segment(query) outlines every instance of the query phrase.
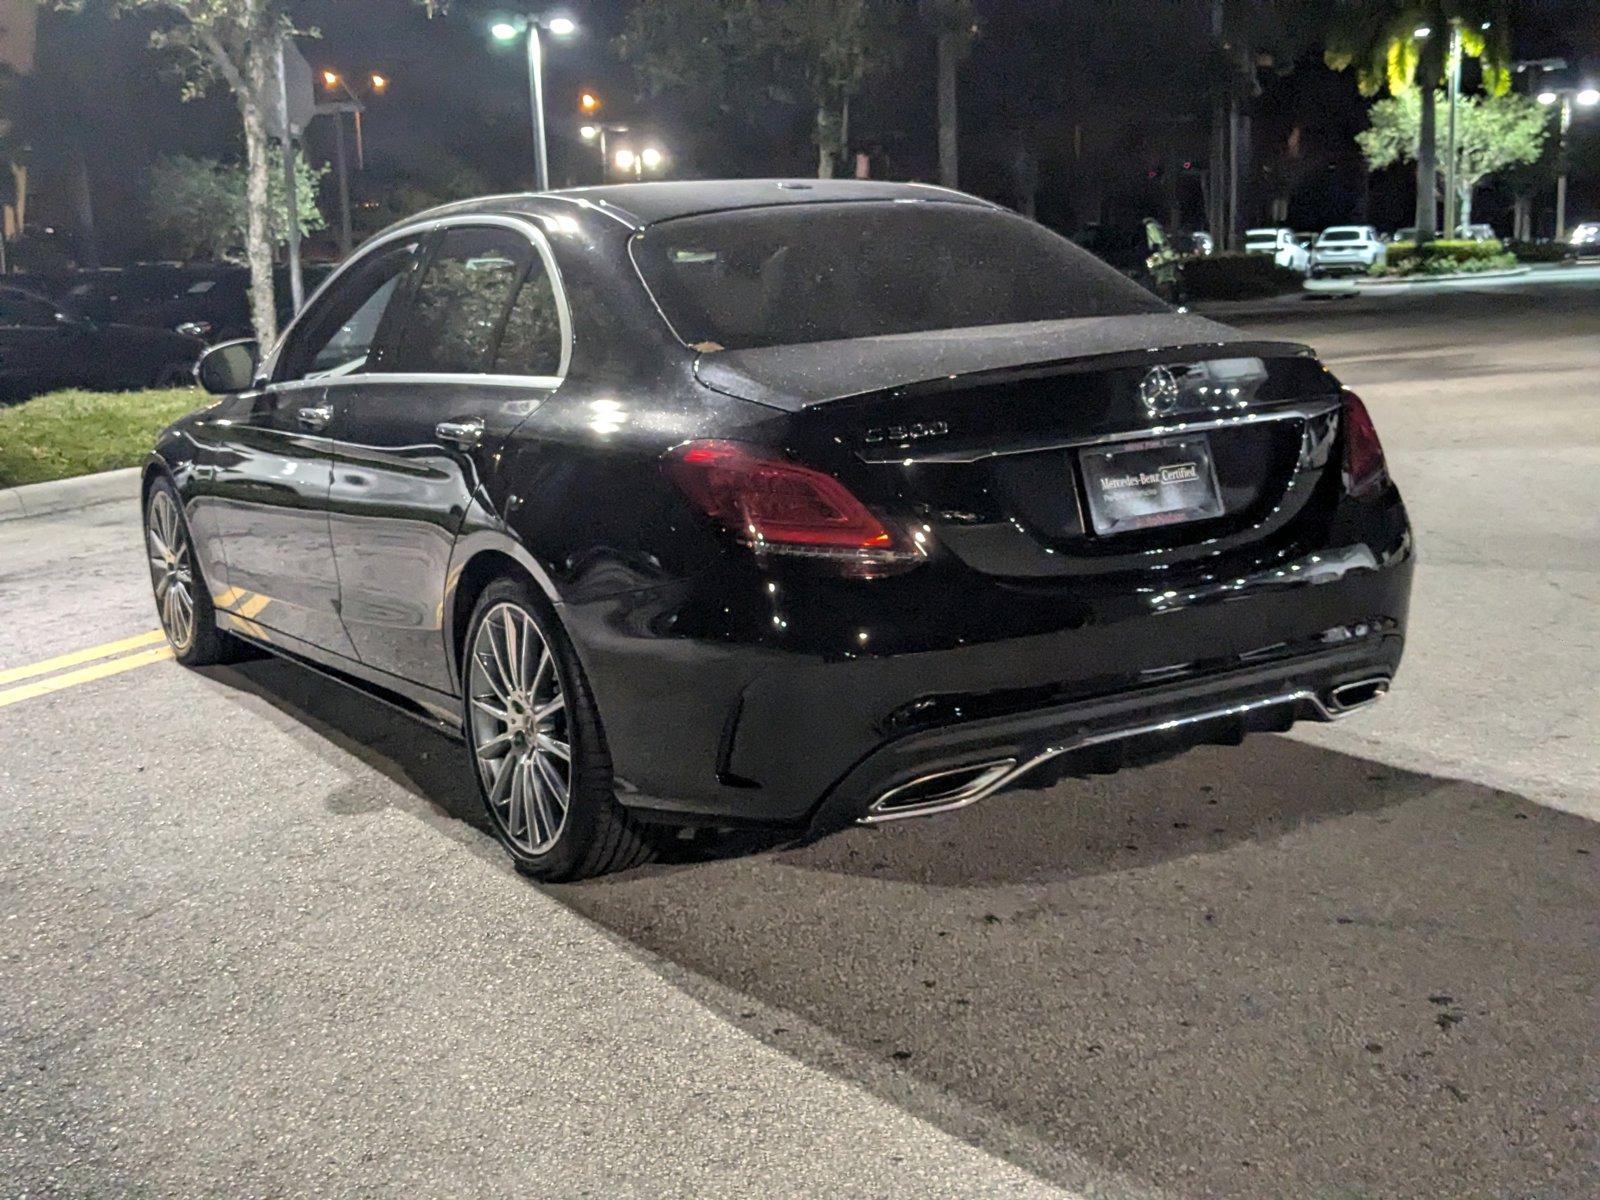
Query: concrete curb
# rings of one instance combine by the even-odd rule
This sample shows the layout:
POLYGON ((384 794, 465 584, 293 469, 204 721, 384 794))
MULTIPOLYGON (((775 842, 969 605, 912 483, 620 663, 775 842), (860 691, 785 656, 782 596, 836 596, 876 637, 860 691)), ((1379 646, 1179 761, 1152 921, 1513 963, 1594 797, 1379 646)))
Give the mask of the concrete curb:
POLYGON ((27 485, 0 490, 0 522, 76 510, 137 497, 141 468, 134 467, 67 479, 27 485))
POLYGON ((1514 269, 1436 276, 1355 279, 1350 282, 1358 289, 1407 287, 1426 284, 1431 285, 1472 282, 1478 280, 1508 278, 1526 275, 1533 273, 1531 267, 1525 265, 1514 269))

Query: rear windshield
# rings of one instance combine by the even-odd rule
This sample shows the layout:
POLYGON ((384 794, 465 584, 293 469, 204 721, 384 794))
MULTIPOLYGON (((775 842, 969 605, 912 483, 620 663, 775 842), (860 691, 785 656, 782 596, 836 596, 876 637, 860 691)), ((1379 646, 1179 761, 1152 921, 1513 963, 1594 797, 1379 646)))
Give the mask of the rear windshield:
POLYGON ((651 226, 635 240, 633 251, 639 271, 673 329, 687 345, 740 349, 1008 323, 1167 311, 1163 302, 1091 255, 1032 221, 984 207, 930 202, 847 203, 751 209, 669 220, 651 226))
POLYGON ((1363 233, 1358 230, 1341 230, 1332 229, 1325 231, 1318 240, 1323 243, 1340 242, 1351 242, 1363 240, 1363 233))

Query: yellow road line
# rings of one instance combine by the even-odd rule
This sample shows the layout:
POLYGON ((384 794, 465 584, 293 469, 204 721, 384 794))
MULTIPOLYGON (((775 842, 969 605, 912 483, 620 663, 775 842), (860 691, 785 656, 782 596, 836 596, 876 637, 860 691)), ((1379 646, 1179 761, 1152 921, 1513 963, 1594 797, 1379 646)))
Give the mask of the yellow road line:
POLYGON ((171 646, 161 645, 46 679, 0 691, 0 708, 85 683, 173 658, 171 646))
POLYGON ((0 670, 0 687, 26 679, 48 674, 86 663, 154 645, 165 640, 165 635, 159 629, 146 633, 73 652, 30 665, 0 670))

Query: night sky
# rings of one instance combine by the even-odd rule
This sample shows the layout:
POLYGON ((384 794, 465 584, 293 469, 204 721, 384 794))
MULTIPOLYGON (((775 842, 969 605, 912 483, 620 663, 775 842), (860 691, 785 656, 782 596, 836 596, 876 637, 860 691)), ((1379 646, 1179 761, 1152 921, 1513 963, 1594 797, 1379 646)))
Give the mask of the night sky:
MULTIPOLYGON (((1013 199, 1020 162, 1038 171, 1040 219, 1070 229, 1081 208, 1116 197, 1162 215, 1173 197, 1185 221, 1198 221, 1198 183, 1181 168, 1204 154, 1206 106, 1202 96, 1205 3, 1187 0, 979 0, 985 32, 962 71, 962 186, 1004 200, 1013 199)), ((446 16, 431 19, 411 0, 327 0, 300 5, 304 20, 323 34, 301 44, 310 63, 360 77, 377 70, 394 80, 388 94, 372 101, 366 118, 369 170, 355 182, 358 198, 388 200, 403 182, 428 190, 525 188, 532 177, 526 76, 520 48, 494 45, 486 33, 495 5, 458 0, 446 16)), ((141 236, 139 189, 144 167, 160 153, 238 155, 237 117, 225 93, 184 105, 159 56, 145 48, 148 23, 46 12, 41 16, 39 68, 60 79, 82 111, 91 142, 97 206, 109 254, 137 252, 141 236)), ((688 102, 638 100, 630 71, 618 63, 611 45, 629 5, 619 0, 576 0, 561 8, 582 22, 584 34, 551 48, 546 64, 553 183, 589 183, 598 178, 599 153, 577 137, 576 96, 587 87, 607 97, 606 118, 646 129, 671 153, 673 175, 812 174, 809 114, 758 95, 738 114, 708 114, 688 102)), ((1378 223, 1397 223, 1409 204, 1403 179, 1366 181, 1349 139, 1365 123, 1352 78, 1330 73, 1310 54, 1289 74, 1266 72, 1257 117, 1262 137, 1280 137, 1300 122, 1326 141, 1326 185, 1302 188, 1290 220, 1307 228, 1342 219, 1364 204, 1378 223)), ((935 171, 931 43, 915 38, 897 69, 872 80, 853 111, 855 143, 873 152, 875 171, 901 178, 931 178, 935 171)), ((1518 57, 1566 56, 1600 73, 1600 4, 1592 0, 1522 0, 1516 8, 1518 57)), ((1600 206, 1600 181, 1582 178, 1574 187, 1575 216, 1600 206)), ((332 155, 331 126, 322 119, 308 137, 313 159, 332 155)))

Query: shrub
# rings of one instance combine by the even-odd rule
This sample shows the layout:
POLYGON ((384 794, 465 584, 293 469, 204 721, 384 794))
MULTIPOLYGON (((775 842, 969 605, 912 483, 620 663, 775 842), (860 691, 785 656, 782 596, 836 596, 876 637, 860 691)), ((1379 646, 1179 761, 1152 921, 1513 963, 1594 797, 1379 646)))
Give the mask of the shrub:
POLYGON ((1514 241, 1506 243, 1507 250, 1513 254, 1519 263, 1558 263, 1564 261, 1570 254, 1570 248, 1561 242, 1539 242, 1514 241))
POLYGON ((1500 240, 1492 239, 1481 241, 1450 239, 1438 239, 1419 246, 1410 242, 1395 242, 1388 247, 1386 264, 1373 267, 1372 274, 1382 276, 1445 275, 1504 269, 1515 265, 1516 259, 1506 252, 1500 240))
POLYGON ((1186 258, 1181 264, 1182 291, 1185 299, 1192 301, 1250 299, 1270 297, 1298 290, 1303 285, 1303 277, 1299 272, 1279 266, 1270 256, 1255 254, 1217 254, 1209 256, 1186 258))

